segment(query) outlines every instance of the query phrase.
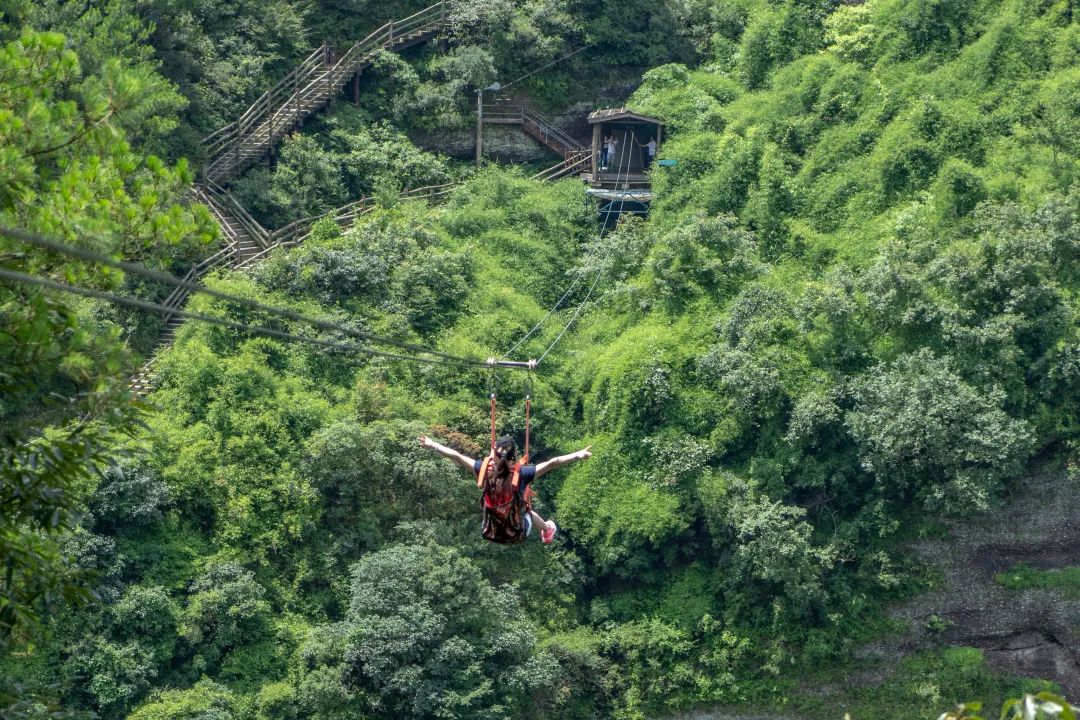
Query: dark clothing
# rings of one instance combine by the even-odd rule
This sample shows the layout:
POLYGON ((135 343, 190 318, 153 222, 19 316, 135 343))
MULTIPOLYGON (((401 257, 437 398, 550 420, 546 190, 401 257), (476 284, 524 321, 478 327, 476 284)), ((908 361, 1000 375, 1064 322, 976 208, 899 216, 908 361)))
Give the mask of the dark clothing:
MULTIPOLYGON (((536 465, 532 464, 522 465, 519 471, 519 482, 518 491, 520 495, 524 496, 526 489, 535 478, 536 469, 536 465)), ((474 473, 478 475, 480 471, 483 459, 474 459, 473 468, 474 473)))

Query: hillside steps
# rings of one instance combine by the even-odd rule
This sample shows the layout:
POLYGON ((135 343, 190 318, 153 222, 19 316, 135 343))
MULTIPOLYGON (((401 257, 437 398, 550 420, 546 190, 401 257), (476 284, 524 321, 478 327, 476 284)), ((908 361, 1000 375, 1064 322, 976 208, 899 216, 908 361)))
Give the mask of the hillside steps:
POLYGON ((233 263, 239 263, 262 252, 270 241, 270 233, 257 222, 230 193, 215 184, 209 183, 200 187, 203 202, 208 206, 220 226, 228 244, 234 247, 233 263))
POLYGON ((371 65, 380 50, 398 52, 434 37, 447 22, 447 0, 441 1, 404 19, 390 21, 353 46, 339 57, 326 43, 315 50, 280 81, 268 90, 234 122, 203 138, 208 158, 204 173, 205 181, 225 185, 236 179, 245 170, 274 149, 279 140, 313 114, 331 103, 353 76, 371 65))
MULTIPOLYGON (((221 227, 226 243, 222 249, 190 270, 183 278, 184 283, 195 284, 212 271, 229 265, 238 270, 249 270, 278 249, 298 246, 309 237, 316 221, 330 216, 344 231, 377 206, 374 199, 366 197, 320 215, 302 219, 271 232, 259 225, 225 189, 212 183, 194 186, 194 198, 208 207, 221 227)), ((182 315, 166 314, 164 328, 150 354, 150 358, 130 382, 131 390, 141 396, 148 394, 156 385, 157 375, 155 367, 161 352, 171 346, 184 319, 182 315)), ((585 166, 589 159, 589 150, 584 150, 532 177, 537 180, 552 181, 569 175, 585 166)), ((459 183, 448 183, 406 190, 399 195, 403 199, 420 199, 432 204, 444 201, 459 183)), ((181 309, 191 292, 186 288, 179 287, 162 303, 173 309, 181 309)))
POLYGON ((192 191, 193 199, 207 206, 221 227, 226 244, 214 254, 192 267, 182 279, 182 284, 174 287, 162 303, 167 309, 163 314, 164 327, 148 354, 150 358, 130 381, 129 386, 137 395, 145 395, 154 387, 157 378, 156 363, 162 351, 172 345, 185 316, 174 312, 182 309, 190 294, 190 287, 197 284, 212 271, 236 263, 237 259, 245 255, 254 255, 264 250, 268 233, 229 195, 219 187, 203 185, 195 185, 192 191))
POLYGON ((503 97, 482 105, 482 120, 484 124, 518 125, 524 132, 537 140, 551 151, 567 160, 589 150, 580 142, 559 127, 530 108, 522 102, 511 98, 503 97))
POLYGON ((549 182, 561 179, 583 171, 589 166, 590 158, 590 150, 584 149, 571 154, 559 163, 538 173, 529 179, 538 181, 549 182))
MULTIPOLYGON (((344 206, 313 217, 302 219, 271 232, 262 227, 224 187, 275 147, 277 142, 306 118, 329 104, 349 79, 371 64, 379 50, 399 51, 426 41, 437 34, 446 23, 447 5, 443 0, 407 18, 387 23, 337 58, 327 44, 317 49, 272 88, 262 95, 239 119, 202 139, 209 159, 201 182, 193 187, 194 199, 208 207, 220 226, 226 244, 218 252, 192 268, 182 280, 188 285, 196 285, 213 270, 230 265, 239 270, 250 269, 276 249, 300 245, 310 234, 315 221, 331 216, 339 226, 346 229, 377 205, 367 196, 344 206)), ((521 105, 517 110, 514 122, 565 159, 534 177, 539 180, 556 180, 581 168, 588 160, 589 151, 549 121, 521 105)), ((133 377, 129 386, 138 396, 152 391, 158 377, 155 367, 161 352, 173 343, 184 317, 171 311, 181 310, 191 291, 183 286, 175 288, 165 301, 164 328, 141 371, 133 377)), ((457 182, 403 191, 402 199, 424 199, 432 204, 447 197, 457 182)))

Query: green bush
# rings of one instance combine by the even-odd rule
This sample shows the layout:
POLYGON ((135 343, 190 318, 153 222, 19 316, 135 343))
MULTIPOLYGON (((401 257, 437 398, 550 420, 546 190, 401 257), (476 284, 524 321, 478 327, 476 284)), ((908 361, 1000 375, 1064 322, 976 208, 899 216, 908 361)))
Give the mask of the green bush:
POLYGON ((893 495, 914 495, 928 508, 956 514, 970 509, 985 510, 1002 480, 1018 473, 1034 445, 1029 424, 1012 418, 999 408, 1004 399, 997 391, 984 394, 962 380, 947 361, 924 351, 902 357, 855 383, 855 406, 845 419, 860 449, 861 461, 893 495))

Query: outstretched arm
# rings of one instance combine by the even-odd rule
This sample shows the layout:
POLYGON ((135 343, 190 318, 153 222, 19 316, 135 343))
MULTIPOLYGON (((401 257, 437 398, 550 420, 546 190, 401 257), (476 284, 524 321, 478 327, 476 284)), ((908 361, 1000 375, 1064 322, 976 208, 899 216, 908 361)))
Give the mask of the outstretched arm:
POLYGON ((591 457, 591 445, 583 449, 567 455, 559 456, 539 464, 536 467, 535 477, 538 478, 550 471, 562 466, 591 457))
POLYGON ((468 457, 460 453, 453 449, 440 444, 432 440, 424 435, 420 435, 419 440, 421 447, 433 450, 439 454, 449 459, 458 465, 469 470, 471 473, 474 469, 474 459, 468 457))

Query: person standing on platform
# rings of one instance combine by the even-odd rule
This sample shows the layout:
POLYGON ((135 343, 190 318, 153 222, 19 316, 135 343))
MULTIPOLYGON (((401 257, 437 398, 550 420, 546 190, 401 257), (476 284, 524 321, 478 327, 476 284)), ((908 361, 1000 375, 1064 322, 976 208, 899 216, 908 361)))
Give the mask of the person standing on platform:
POLYGON ((608 166, 610 166, 615 159, 616 161, 618 140, 617 141, 614 135, 609 135, 605 142, 605 146, 607 151, 607 156, 604 169, 606 171, 608 166))
POLYGON ((644 146, 644 151, 645 149, 643 167, 646 171, 650 167, 655 158, 657 147, 657 142, 655 137, 652 137, 644 146))

